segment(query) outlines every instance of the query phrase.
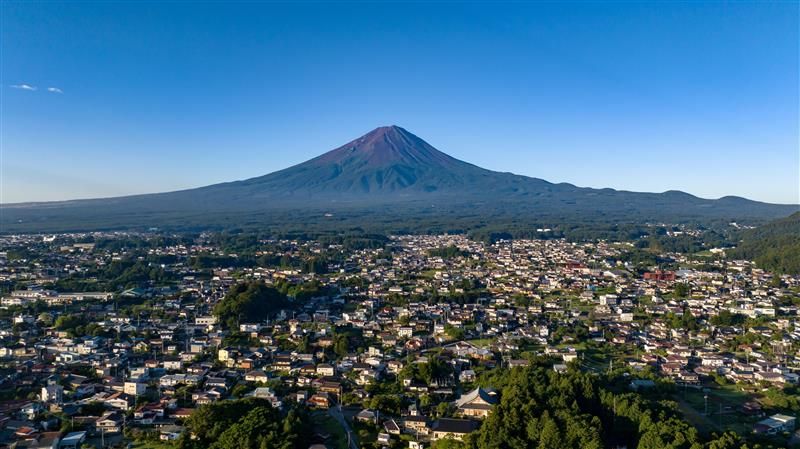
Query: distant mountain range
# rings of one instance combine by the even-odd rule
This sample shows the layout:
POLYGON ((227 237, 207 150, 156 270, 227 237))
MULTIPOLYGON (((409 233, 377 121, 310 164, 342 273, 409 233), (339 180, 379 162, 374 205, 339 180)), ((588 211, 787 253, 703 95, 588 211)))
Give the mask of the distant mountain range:
POLYGON ((422 139, 397 125, 378 128, 340 147, 300 164, 256 178, 173 192, 110 198, 54 202, 0 205, 0 232, 22 232, 115 229, 159 227, 173 229, 222 229, 244 225, 251 226, 298 225, 310 221, 324 228, 324 220, 346 226, 360 226, 378 221, 384 224, 412 221, 419 215, 443 224, 451 217, 456 222, 466 216, 526 221, 537 220, 616 220, 632 222, 663 221, 674 223, 688 221, 731 220, 760 222, 789 215, 799 209, 798 205, 776 205, 734 197, 725 197, 715 200, 702 199, 683 192, 646 193, 577 187, 566 183, 555 184, 541 179, 487 170, 452 157, 436 149, 422 139))

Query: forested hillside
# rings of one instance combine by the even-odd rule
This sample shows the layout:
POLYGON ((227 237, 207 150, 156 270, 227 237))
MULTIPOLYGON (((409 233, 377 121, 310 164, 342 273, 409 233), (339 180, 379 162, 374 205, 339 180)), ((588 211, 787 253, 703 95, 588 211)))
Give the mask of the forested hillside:
POLYGON ((795 274, 800 273, 800 213, 796 213, 788 217, 774 221, 765 225, 748 231, 743 234, 741 243, 737 247, 729 252, 730 257, 753 260, 762 268, 780 273, 795 274))

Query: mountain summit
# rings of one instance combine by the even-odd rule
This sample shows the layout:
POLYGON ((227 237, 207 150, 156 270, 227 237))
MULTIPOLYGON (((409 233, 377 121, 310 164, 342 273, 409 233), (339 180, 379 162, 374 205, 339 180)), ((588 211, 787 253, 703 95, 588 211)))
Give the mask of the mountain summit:
POLYGON ((264 176, 245 181, 249 184, 257 184, 274 191, 285 193, 310 193, 327 196, 334 194, 396 194, 415 191, 433 192, 454 187, 469 188, 474 181, 493 173, 489 171, 456 159, 438 150, 417 136, 398 126, 384 126, 376 129, 344 145, 298 165, 264 176))
POLYGON ((332 163, 352 167, 356 166, 374 169, 385 168, 398 165, 448 168, 456 165, 459 161, 439 151, 417 136, 398 126, 391 125, 377 128, 362 136, 340 147, 311 160, 307 164, 323 164, 332 163))
POLYGON ((17 232, 143 228, 154 226, 181 229, 230 228, 246 224, 252 227, 309 225, 330 226, 332 221, 318 223, 319 217, 337 216, 338 226, 360 227, 366 224, 394 229, 401 223, 417 222, 424 218, 440 229, 471 224, 504 223, 519 226, 535 222, 590 221, 667 222, 737 220, 761 220, 786 216, 798 210, 798 206, 766 204, 735 197, 707 200, 683 192, 645 193, 577 187, 567 183, 555 184, 541 179, 487 170, 449 156, 403 128, 384 125, 344 145, 305 162, 264 176, 181 191, 113 198, 45 203, 11 204, 0 205, 0 232, 17 232))

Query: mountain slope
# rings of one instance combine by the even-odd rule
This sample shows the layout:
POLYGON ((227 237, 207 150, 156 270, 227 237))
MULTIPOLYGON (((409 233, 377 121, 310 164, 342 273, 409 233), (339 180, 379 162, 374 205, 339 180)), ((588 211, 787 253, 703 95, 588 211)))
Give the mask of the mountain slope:
POLYGON ((540 188, 550 183, 537 179, 490 171, 456 159, 436 149, 423 140, 402 128, 395 126, 388 126, 378 128, 338 148, 298 165, 263 176, 235 183, 237 188, 246 188, 250 193, 312 195, 319 197, 343 196, 368 194, 387 195, 409 195, 420 192, 435 193, 458 193, 466 191, 484 191, 488 187, 495 191, 513 191, 524 186, 540 188))
POLYGON ((753 260, 762 268, 779 273, 800 274, 800 211, 788 217, 773 221, 765 225, 743 232, 741 241, 737 247, 728 251, 728 255, 734 258, 753 260))
POLYGON ((767 204, 734 197, 706 200, 682 192, 640 193, 602 189, 579 188, 570 184, 554 184, 541 179, 487 170, 454 158, 436 149, 420 138, 396 125, 378 128, 342 146, 303 163, 259 177, 175 192, 75 201, 0 205, 0 232, 21 232, 159 227, 204 229, 248 225, 258 227, 298 223, 325 226, 336 220, 339 226, 361 226, 366 223, 390 226, 424 217, 446 227, 448 223, 485 221, 522 223, 537 220, 665 221, 714 220, 762 221, 785 216, 798 210, 797 206, 767 204), (318 224, 319 217, 335 213, 337 219, 318 224))

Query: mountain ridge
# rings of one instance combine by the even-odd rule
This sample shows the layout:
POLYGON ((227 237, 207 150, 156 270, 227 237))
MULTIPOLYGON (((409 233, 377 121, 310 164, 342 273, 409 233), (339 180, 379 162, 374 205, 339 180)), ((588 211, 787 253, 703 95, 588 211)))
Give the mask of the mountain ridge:
POLYGON ((703 199, 685 192, 672 190, 661 193, 644 193, 621 190, 588 188, 505 172, 491 171, 448 155, 402 127, 392 125, 379 127, 347 143, 306 161, 268 174, 247 179, 169 192, 55 202, 0 204, 0 232, 18 232, 45 223, 47 228, 58 228, 60 221, 74 223, 68 227, 80 229, 82 216, 88 230, 93 228, 92 222, 101 222, 113 227, 140 226, 144 223, 180 225, 183 218, 201 225, 219 220, 218 214, 235 214, 242 217, 258 216, 267 222, 278 220, 276 211, 298 217, 327 210, 358 211, 358 216, 368 216, 378 209, 385 209, 403 219, 400 209, 410 217, 432 206, 448 209, 452 215, 475 214, 478 204, 487 215, 569 217, 577 219, 664 220, 713 219, 764 220, 782 217, 798 210, 797 205, 776 205, 729 196, 714 200, 703 199))

